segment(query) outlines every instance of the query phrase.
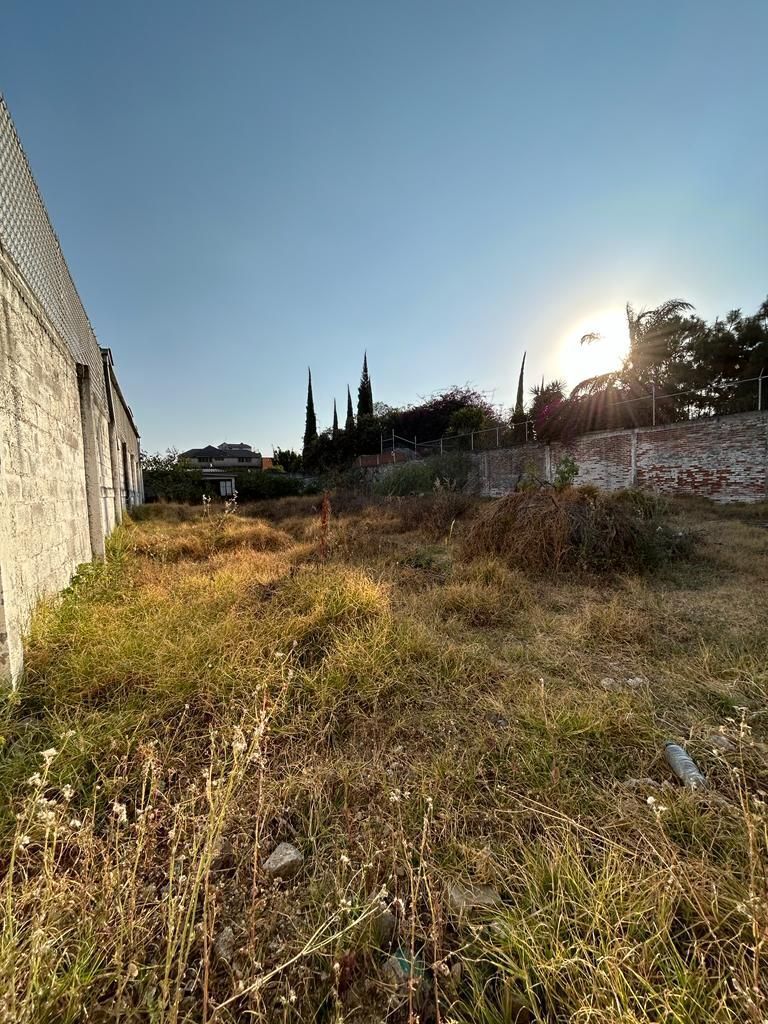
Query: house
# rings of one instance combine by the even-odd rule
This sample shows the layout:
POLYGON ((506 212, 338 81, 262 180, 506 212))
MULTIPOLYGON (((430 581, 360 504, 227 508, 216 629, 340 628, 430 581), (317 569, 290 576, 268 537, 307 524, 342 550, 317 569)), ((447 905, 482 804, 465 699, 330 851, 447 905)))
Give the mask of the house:
POLYGON ((180 457, 199 468, 204 481, 213 485, 221 497, 232 497, 236 490, 235 472, 258 470, 269 468, 265 463, 271 465, 271 459, 264 460, 261 453, 253 450, 252 446, 245 443, 235 443, 223 442, 217 446, 210 445, 200 448, 194 448, 180 453, 180 457))
POLYGON ((209 445, 202 448, 194 448, 180 453, 180 457, 199 466, 214 469, 229 467, 240 469, 256 469, 260 470, 264 467, 261 452, 254 452, 252 446, 244 443, 232 443, 224 442, 217 446, 209 445))

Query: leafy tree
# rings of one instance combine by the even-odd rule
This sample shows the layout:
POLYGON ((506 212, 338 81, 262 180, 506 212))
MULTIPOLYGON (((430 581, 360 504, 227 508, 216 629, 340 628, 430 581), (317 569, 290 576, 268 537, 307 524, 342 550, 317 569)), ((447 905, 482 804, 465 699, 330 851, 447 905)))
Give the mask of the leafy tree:
POLYGON ((202 492, 203 476, 200 468, 193 463, 181 457, 176 449, 170 448, 163 454, 159 452, 152 454, 142 453, 141 464, 146 497, 150 499, 169 501, 187 502, 200 500, 202 492))
POLYGON ((305 459, 312 456, 310 454, 313 445, 317 439, 317 424, 312 389, 311 368, 308 371, 308 380, 305 427, 303 442, 303 453, 305 459))
MULTIPOLYGON (((681 402, 698 412, 709 411, 722 414, 755 408, 757 385, 753 379, 768 369, 768 299, 753 316, 743 316, 740 310, 733 310, 723 319, 717 318, 711 326, 698 319, 690 320, 686 354, 690 361, 690 381, 688 386, 696 389, 696 395, 681 397, 681 402), (749 381, 746 385, 733 384, 740 379, 749 381)), ((768 376, 763 385, 763 403, 768 391, 768 376)))
POLYGON ((361 417, 368 416, 373 416, 374 411, 373 402, 372 387, 367 364, 367 352, 365 352, 362 371, 360 382, 358 389, 358 402, 357 407, 358 421, 361 417))
POLYGON ((286 473, 296 474, 302 472, 302 458, 300 454, 290 449, 273 448, 273 461, 276 466, 280 466, 284 469, 286 473))
POLYGON ((312 448, 309 463, 305 463, 305 467, 314 472, 324 472, 338 468, 348 462, 350 457, 343 437, 334 438, 332 428, 320 433, 312 448))
POLYGON ((333 407, 332 437, 334 441, 338 440, 340 432, 337 411, 336 401, 334 398, 333 407))
POLYGON ((448 433, 453 434, 462 434, 482 430, 485 420, 485 415, 484 411, 481 407, 468 405, 458 410, 451 415, 449 422, 448 433))
POLYGON ((452 432, 457 433, 455 415, 465 409, 480 410, 467 414, 470 422, 479 424, 476 430, 502 425, 502 421, 485 396, 467 385, 437 392, 420 403, 392 410, 378 423, 385 436, 394 429, 396 434, 408 438, 416 437, 420 441, 434 440, 452 432))

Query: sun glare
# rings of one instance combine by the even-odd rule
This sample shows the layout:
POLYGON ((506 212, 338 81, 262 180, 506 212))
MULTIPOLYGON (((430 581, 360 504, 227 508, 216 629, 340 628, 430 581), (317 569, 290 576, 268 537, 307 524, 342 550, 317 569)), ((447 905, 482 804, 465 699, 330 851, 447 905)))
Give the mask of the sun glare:
POLYGON ((589 316, 568 331, 560 346, 560 364, 569 389, 586 378, 618 369, 628 350, 629 342, 626 314, 622 308, 601 311, 589 316), (595 333, 600 336, 590 343, 581 344, 581 337, 588 333, 595 333))

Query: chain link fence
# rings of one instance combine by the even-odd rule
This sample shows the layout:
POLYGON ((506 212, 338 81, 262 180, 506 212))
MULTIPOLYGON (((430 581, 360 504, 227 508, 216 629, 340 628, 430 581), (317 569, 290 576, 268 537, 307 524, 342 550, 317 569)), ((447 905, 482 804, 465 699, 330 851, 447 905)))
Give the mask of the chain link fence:
MULTIPOLYGON (((765 410, 768 399, 768 374, 761 373, 758 377, 715 380, 700 388, 665 393, 652 386, 647 394, 613 402, 608 411, 614 415, 624 407, 634 407, 634 423, 615 422, 583 427, 577 433, 668 425, 738 413, 765 410)), ((403 437, 394 432, 381 434, 380 453, 382 464, 388 457, 395 462, 395 453, 417 457, 460 451, 469 452, 511 447, 537 441, 536 427, 532 420, 471 431, 446 435, 430 440, 403 437)))
POLYGON ((0 95, 0 248, 9 256, 75 360, 91 367, 92 386, 104 400, 104 386, 99 345, 74 284, 46 209, 4 99, 0 95))

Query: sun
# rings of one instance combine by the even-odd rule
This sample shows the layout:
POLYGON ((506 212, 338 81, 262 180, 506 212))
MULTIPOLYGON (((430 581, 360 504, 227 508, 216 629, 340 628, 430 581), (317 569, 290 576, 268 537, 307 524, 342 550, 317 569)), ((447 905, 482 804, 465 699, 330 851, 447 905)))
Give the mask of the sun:
POLYGON ((626 315, 624 309, 608 309, 590 315, 569 330, 562 340, 559 351, 561 371, 570 388, 589 377, 619 369, 629 347, 629 339, 626 315), (589 333, 600 335, 593 342, 582 344, 581 337, 589 333))

